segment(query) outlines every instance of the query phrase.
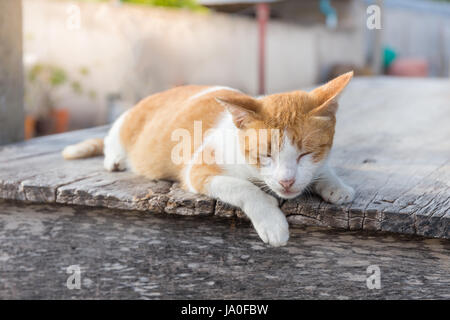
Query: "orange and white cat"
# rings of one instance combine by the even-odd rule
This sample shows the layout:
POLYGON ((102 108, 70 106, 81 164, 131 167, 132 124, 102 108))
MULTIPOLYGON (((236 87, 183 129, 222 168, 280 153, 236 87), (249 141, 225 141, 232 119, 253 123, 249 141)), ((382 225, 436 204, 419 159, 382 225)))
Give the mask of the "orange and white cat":
POLYGON ((116 120, 105 139, 93 139, 64 148, 63 155, 66 159, 84 158, 104 153, 104 167, 109 171, 129 169, 136 173, 152 179, 164 179, 180 181, 185 190, 210 196, 242 209, 249 218, 261 239, 273 246, 285 245, 289 237, 288 223, 275 197, 263 191, 258 185, 282 198, 288 199, 297 197, 309 186, 325 200, 337 204, 351 201, 354 196, 354 190, 342 182, 327 164, 327 158, 332 146, 336 120, 337 98, 353 76, 351 72, 342 75, 310 92, 296 91, 254 98, 229 87, 187 86, 177 87, 151 96, 143 100, 116 120), (197 127, 199 123, 205 134, 195 139, 197 127), (180 137, 194 137, 180 147, 180 137), (233 159, 236 161, 223 161, 223 159, 233 159))

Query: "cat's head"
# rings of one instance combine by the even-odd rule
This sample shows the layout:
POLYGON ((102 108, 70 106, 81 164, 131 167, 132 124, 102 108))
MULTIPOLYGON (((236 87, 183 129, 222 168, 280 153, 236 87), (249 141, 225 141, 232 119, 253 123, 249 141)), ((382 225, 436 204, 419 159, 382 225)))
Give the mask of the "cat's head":
POLYGON ((280 197, 289 199, 298 196, 313 180, 318 170, 323 164, 327 157, 332 146, 336 121, 337 97, 353 76, 353 72, 349 72, 338 77, 310 92, 299 91, 270 95, 257 99, 246 96, 240 96, 224 99, 216 99, 228 110, 239 133, 239 147, 246 158, 246 162, 254 167, 259 174, 262 181, 280 197))

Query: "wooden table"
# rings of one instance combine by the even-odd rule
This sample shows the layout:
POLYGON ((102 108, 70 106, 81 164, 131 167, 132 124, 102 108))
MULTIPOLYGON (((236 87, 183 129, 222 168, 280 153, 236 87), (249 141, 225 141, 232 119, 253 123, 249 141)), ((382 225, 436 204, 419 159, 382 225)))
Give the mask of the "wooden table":
MULTIPOLYGON (((444 238, 450 238, 449 228, 450 214, 450 81, 446 79, 408 79, 381 77, 379 78, 355 78, 342 95, 338 117, 334 150, 330 162, 346 182, 355 187, 357 194, 352 204, 341 206, 330 205, 313 196, 305 195, 291 201, 281 202, 282 207, 292 225, 304 224, 349 229, 379 230, 444 238)), ((93 206, 185 215, 243 217, 241 211, 204 196, 198 196, 182 191, 177 185, 167 181, 150 181, 129 172, 108 173, 103 170, 101 157, 74 161, 64 161, 59 153, 64 146, 89 137, 102 137, 107 130, 106 126, 36 139, 0 148, 0 198, 43 203, 57 203, 93 206)))

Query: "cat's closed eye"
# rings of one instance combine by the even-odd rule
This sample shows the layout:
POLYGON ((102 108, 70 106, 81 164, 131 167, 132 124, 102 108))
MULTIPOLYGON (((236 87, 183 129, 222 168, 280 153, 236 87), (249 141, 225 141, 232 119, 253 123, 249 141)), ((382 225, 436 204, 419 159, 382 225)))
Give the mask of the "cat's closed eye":
POLYGON ((307 152, 300 154, 297 158, 297 164, 301 159, 301 158, 312 153, 313 152, 307 152))

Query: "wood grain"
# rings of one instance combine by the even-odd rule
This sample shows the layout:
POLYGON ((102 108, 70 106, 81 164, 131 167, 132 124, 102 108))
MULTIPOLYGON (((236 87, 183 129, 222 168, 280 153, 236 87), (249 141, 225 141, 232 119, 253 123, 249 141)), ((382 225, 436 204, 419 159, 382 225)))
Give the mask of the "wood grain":
MULTIPOLYGON (((330 161, 342 178, 357 190, 356 198, 352 203, 342 206, 336 206, 324 202, 314 195, 303 195, 299 198, 281 203, 282 207, 292 225, 304 224, 349 229, 377 230, 445 238, 449 238, 450 200, 450 81, 437 79, 407 79, 381 77, 354 79, 341 97, 334 147, 330 161)), ((64 161, 59 153, 65 145, 90 137, 98 137, 106 133, 107 126, 37 139, 26 142, 7 146, 0 149, 0 198, 42 202, 51 202, 187 215, 215 215, 225 217, 245 217, 241 211, 204 196, 197 196, 183 191, 175 183, 164 181, 150 181, 127 172, 119 173, 108 173, 103 170, 101 157, 74 161, 64 161)))

